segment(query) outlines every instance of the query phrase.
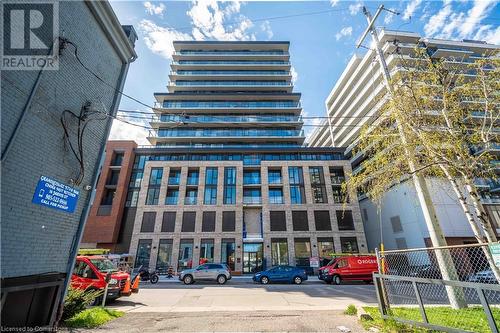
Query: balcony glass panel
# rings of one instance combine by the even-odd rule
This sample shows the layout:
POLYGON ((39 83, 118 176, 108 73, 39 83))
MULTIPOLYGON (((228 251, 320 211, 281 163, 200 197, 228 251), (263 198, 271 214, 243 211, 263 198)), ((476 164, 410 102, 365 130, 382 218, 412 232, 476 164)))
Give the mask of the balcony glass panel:
POLYGON ((186 123, 193 122, 204 122, 208 123, 229 122, 294 122, 301 121, 301 117, 292 115, 247 115, 243 116, 229 115, 226 114, 222 115, 187 115, 167 114, 163 114, 158 118, 153 118, 153 121, 170 122, 179 122, 181 121, 186 123))
POLYGON ((157 132, 159 137, 244 137, 267 136, 276 136, 280 137, 289 136, 305 136, 302 130, 267 129, 239 129, 234 129, 161 129, 157 132))
POLYGON ((184 75, 288 75, 291 73, 288 71, 275 71, 267 70, 269 71, 263 70, 179 70, 171 74, 184 75))
POLYGON ((259 61, 247 60, 230 60, 226 61, 216 60, 205 60, 201 61, 191 60, 180 60, 177 62, 173 62, 174 65, 217 65, 221 64, 234 65, 256 65, 254 64, 261 65, 288 65, 291 63, 287 61, 263 60, 259 61))
POLYGON ((164 101, 163 106, 165 108, 296 108, 300 105, 298 101, 277 100, 279 101, 164 101))
POLYGON ((179 185, 180 182, 181 170, 175 169, 171 169, 169 174, 168 183, 170 185, 179 185))
POLYGON ((246 204, 261 204, 262 200, 261 195, 261 190, 259 189, 244 189, 243 194, 243 203, 246 204))
POLYGON ((283 191, 280 187, 279 189, 269 189, 269 202, 272 204, 283 204, 284 202, 283 195, 283 191))
POLYGON ((291 86, 292 84, 291 82, 281 81, 243 81, 245 80, 237 81, 227 81, 223 80, 215 81, 180 81, 178 80, 173 83, 169 84, 172 86, 291 86))
POLYGON ((261 184, 261 175, 259 170, 252 170, 250 171, 244 171, 243 180, 244 185, 250 185, 257 184, 261 184))
POLYGON ((259 51, 241 50, 182 50, 175 53, 178 55, 286 55, 287 52, 280 50, 259 51))

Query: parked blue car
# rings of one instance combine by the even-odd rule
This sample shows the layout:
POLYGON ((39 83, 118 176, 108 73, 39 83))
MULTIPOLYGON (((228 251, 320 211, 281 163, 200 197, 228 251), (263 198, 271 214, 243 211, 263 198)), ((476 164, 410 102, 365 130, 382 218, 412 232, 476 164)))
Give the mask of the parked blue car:
POLYGON ((281 266, 276 266, 264 271, 259 272, 254 274, 253 279, 254 282, 259 282, 262 284, 267 284, 271 282, 281 282, 299 284, 308 279, 305 269, 283 265, 279 265, 281 266))

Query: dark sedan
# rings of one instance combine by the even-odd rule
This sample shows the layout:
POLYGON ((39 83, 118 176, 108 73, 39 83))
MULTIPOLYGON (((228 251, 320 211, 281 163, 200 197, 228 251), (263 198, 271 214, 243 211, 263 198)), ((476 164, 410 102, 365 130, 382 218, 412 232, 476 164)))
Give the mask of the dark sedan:
POLYGON ((253 279, 254 282, 259 282, 262 284, 267 284, 271 282, 279 282, 299 284, 308 279, 306 272, 303 268, 299 268, 290 266, 280 265, 282 266, 276 266, 264 271, 259 272, 254 274, 253 279))

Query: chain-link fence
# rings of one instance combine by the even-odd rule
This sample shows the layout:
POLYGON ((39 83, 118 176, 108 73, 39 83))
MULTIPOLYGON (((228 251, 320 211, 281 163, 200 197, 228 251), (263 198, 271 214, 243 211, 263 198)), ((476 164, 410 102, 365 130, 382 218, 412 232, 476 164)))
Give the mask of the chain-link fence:
POLYGON ((377 257, 379 261, 380 274, 375 274, 375 280, 382 314, 386 317, 427 327, 433 329, 438 329, 453 332, 497 332, 500 325, 500 276, 486 244, 476 244, 472 245, 401 250, 377 252, 377 257))

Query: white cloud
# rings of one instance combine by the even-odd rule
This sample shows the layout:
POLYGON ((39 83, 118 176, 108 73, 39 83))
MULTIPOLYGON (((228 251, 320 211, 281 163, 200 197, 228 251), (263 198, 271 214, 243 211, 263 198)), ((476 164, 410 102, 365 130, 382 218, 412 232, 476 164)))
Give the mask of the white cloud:
POLYGON ((414 1, 410 1, 406 7, 406 8, 403 13, 403 17, 402 15, 403 20, 409 20, 410 18, 423 1, 421 0, 412 0, 414 1))
POLYGON ((350 26, 346 27, 343 27, 339 32, 335 34, 335 37, 337 41, 341 39, 343 37, 347 36, 351 36, 352 34, 353 28, 350 26))
POLYGON ((363 3, 358 1, 359 2, 353 3, 355 4, 350 4, 348 8, 351 15, 355 15, 358 14, 363 6, 363 3))
POLYGON ((291 65, 291 69, 292 83, 295 84, 297 82, 298 78, 298 74, 294 67, 292 66, 291 65))
MULTIPOLYGON (((112 125, 109 140, 134 140, 137 144, 142 145, 150 145, 149 141, 147 141, 148 131, 146 128, 136 126, 114 119, 112 125)), ((146 123, 139 122, 131 120, 127 120, 127 122, 134 123, 143 126, 147 126, 146 123)))
POLYGON ((174 51, 173 44, 173 40, 191 40, 193 39, 191 35, 180 32, 174 29, 162 27, 157 25, 153 22, 149 20, 143 19, 139 24, 139 29, 144 35, 144 40, 147 47, 154 53, 158 54, 167 59, 171 59, 174 51))
MULTIPOLYGON (((198 40, 206 39, 227 40, 256 40, 255 34, 248 31, 255 25, 251 20, 240 14, 241 5, 240 1, 219 2, 215 0, 194 0, 191 8, 186 14, 191 18, 193 26, 193 36, 198 40), (238 23, 227 25, 227 21, 236 15, 238 23)), ((266 32, 268 36, 273 31, 267 30, 266 32)))
POLYGON ((158 5, 156 5, 149 1, 147 1, 143 3, 143 4, 147 13, 151 15, 156 15, 163 16, 163 12, 164 12, 166 8, 164 4, 162 3, 161 3, 158 5))
POLYGON ((339 0, 330 0, 330 3, 332 7, 335 7, 339 2, 339 0))
POLYGON ((267 38, 270 39, 274 36, 272 35, 274 35, 270 25, 270 22, 267 20, 261 24, 261 30, 267 34, 267 38))
POLYGON ((426 35, 430 37, 449 39, 473 39, 484 40, 490 43, 498 43, 500 38, 498 37, 499 31, 498 26, 488 25, 482 25, 481 21, 488 16, 495 7, 498 1, 493 0, 475 0, 469 10, 465 11, 455 11, 450 0, 446 0, 438 13, 430 17, 424 28, 426 35))

